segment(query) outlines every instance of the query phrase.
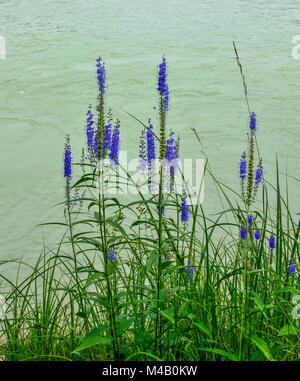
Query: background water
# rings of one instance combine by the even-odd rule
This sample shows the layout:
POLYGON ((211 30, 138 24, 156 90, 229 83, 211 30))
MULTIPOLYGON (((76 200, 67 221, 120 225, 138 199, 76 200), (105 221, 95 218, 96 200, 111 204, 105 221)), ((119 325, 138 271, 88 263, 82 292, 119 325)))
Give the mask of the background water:
MULTIPOLYGON (((157 67, 163 54, 167 56, 170 99, 169 125, 182 137, 182 155, 186 157, 201 157, 198 144, 189 128, 195 126, 206 146, 212 167, 224 183, 238 188, 237 168, 241 152, 245 149, 248 118, 240 76, 234 57, 232 41, 236 41, 247 79, 250 105, 258 118, 258 138, 268 180, 274 181, 275 155, 279 157, 283 173, 287 162, 289 173, 300 178, 299 151, 300 136, 299 115, 300 89, 300 62, 292 58, 292 37, 300 33, 300 1, 230 0, 104 0, 100 1, 80 0, 47 1, 43 0, 1 0, 0 5, 0 35, 5 36, 7 47, 7 60, 0 60, 0 177, 0 259, 22 257, 29 261, 37 257, 42 247, 43 231, 35 226, 42 222, 60 220, 63 216, 62 208, 53 208, 54 204, 63 199, 62 156, 65 134, 70 133, 75 157, 79 158, 84 137, 83 126, 88 105, 96 102, 95 60, 100 54, 106 63, 108 87, 107 103, 121 120, 122 149, 129 151, 129 159, 137 155, 140 126, 122 110, 126 110, 144 121, 152 116, 154 123, 158 120, 153 108, 157 103, 156 83, 157 67)), ((299 182, 290 182, 290 201, 294 212, 299 211, 299 182)), ((204 205, 212 211, 217 197, 209 183, 206 188, 204 205)), ((59 238, 56 229, 45 230, 46 242, 51 246, 59 238)))

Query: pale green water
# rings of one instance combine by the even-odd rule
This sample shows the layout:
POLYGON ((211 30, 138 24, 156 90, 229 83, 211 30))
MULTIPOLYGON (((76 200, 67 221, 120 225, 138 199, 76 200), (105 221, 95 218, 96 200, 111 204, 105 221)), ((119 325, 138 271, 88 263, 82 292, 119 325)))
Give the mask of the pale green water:
MULTIPOLYGON (((145 121, 150 117, 157 121, 153 107, 157 103, 156 84, 157 67, 163 54, 167 56, 170 93, 169 125, 182 136, 182 156, 199 157, 198 145, 188 127, 195 127, 199 132, 217 175, 227 184, 238 187, 237 167, 240 155, 246 144, 247 114, 241 82, 232 47, 232 40, 236 41, 247 79, 250 104, 258 119, 258 137, 268 180, 274 180, 275 154, 279 156, 283 171, 287 160, 290 174, 300 178, 299 150, 300 136, 300 62, 291 57, 292 37, 300 33, 300 1, 228 0, 209 1, 173 0, 122 0, 99 1, 77 0, 52 1, 38 0, 17 0, 13 1, 0 1, 0 35, 5 36, 7 47, 7 60, 0 60, 1 181, 0 186, 1 219, 0 258, 22 257, 33 260, 41 252, 42 230, 33 227, 42 222, 62 219, 62 208, 53 209, 53 205, 64 198, 62 175, 62 154, 65 134, 70 132, 74 154, 78 159, 84 138, 83 127, 88 104, 96 101, 95 60, 100 54, 106 62, 108 86, 107 103, 121 120, 122 149, 129 151, 132 159, 137 153, 139 125, 121 110, 125 109, 145 121)), ((290 183, 290 200, 295 212, 299 204, 299 183, 290 183)), ((213 206, 217 195, 207 187, 204 206, 213 206)), ((47 229, 47 242, 50 246, 59 238, 54 230, 47 229)))

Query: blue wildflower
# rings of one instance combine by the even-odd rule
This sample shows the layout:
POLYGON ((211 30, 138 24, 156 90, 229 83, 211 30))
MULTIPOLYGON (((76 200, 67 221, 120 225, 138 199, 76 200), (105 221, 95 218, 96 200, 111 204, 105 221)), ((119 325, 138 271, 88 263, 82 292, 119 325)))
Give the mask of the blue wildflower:
POLYGON ((241 227, 240 232, 241 239, 246 239, 247 234, 246 229, 242 228, 241 227))
POLYGON ((256 131, 256 115, 253 111, 250 116, 250 121, 249 125, 251 131, 252 130, 256 131))
POLYGON ((249 225, 252 225, 253 223, 253 216, 252 215, 248 215, 248 221, 249 225))
MULTIPOLYGON (((93 148, 94 138, 94 133, 95 133, 93 125, 94 125, 93 116, 92 112, 91 111, 91 105, 87 113, 86 126, 87 145, 89 153, 91 154, 93 148)), ((90 159, 92 159, 91 156, 90 159)))
POLYGON ((186 276, 190 279, 193 279, 194 273, 194 266, 193 266, 190 264, 187 265, 187 269, 188 275, 186 276))
POLYGON ((160 95, 160 111, 159 109, 160 117, 160 147, 159 158, 161 162, 165 159, 166 140, 166 111, 168 110, 169 98, 169 91, 168 86, 166 80, 167 76, 166 71, 166 59, 163 57, 162 62, 159 66, 158 81, 158 85, 157 89, 160 95))
POLYGON ((98 58, 97 61, 96 65, 97 71, 97 77, 99 89, 99 92, 104 94, 105 92, 105 81, 106 77, 105 70, 105 65, 101 58, 98 58))
POLYGON ((158 85, 157 91, 163 96, 168 92, 168 90, 166 80, 167 75, 166 74, 166 59, 164 58, 163 57, 162 62, 159 66, 158 85))
POLYGON ((170 135, 169 139, 167 139, 165 154, 165 158, 170 162, 172 162, 175 158, 175 148, 174 133, 173 131, 170 131, 170 135))
POLYGON ((110 151, 109 157, 113 164, 117 165, 118 164, 119 150, 119 144, 120 122, 121 121, 117 120, 112 136, 110 151))
POLYGON ((261 236, 261 234, 259 230, 256 230, 254 235, 256 240, 259 240, 261 236))
POLYGON ((257 166, 255 178, 255 186, 256 186, 260 183, 262 182, 263 168, 262 163, 260 160, 257 166))
POLYGON ((73 178, 72 177, 72 170, 71 163, 72 159, 71 155, 70 138, 68 134, 66 137, 66 138, 64 154, 64 177, 66 177, 69 179, 73 178))
POLYGON ((147 153, 148 167, 150 170, 152 162, 154 159, 155 161, 155 141, 154 137, 153 126, 151 123, 151 119, 148 120, 147 133, 147 153))
POLYGON ((289 273, 294 276, 296 275, 296 271, 294 263, 294 260, 291 258, 290 260, 289 273))
POLYGON ((240 162, 240 178, 244 180, 246 177, 247 171, 247 167, 246 152, 244 152, 241 157, 240 162))
POLYGON ((257 189, 259 183, 263 182, 262 181, 263 170, 262 161, 260 160, 257 166, 255 177, 255 182, 254 189, 257 189))
POLYGON ((272 249, 276 248, 275 247, 275 237, 272 235, 271 234, 269 241, 269 247, 272 249))
POLYGON ((181 222, 186 223, 188 221, 189 217, 189 211, 186 199, 187 199, 187 195, 185 191, 184 189, 181 198, 181 222))
POLYGON ((112 248, 111 250, 110 248, 109 254, 109 258, 111 261, 115 261, 116 259, 116 252, 114 248, 112 248))

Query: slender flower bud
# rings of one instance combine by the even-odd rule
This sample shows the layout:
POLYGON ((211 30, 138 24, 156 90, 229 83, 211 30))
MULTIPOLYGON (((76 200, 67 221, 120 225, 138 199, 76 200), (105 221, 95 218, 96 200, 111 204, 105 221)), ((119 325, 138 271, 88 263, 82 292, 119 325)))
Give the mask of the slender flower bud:
POLYGON ((290 260, 289 273, 294 276, 296 275, 296 271, 294 263, 294 260, 291 258, 290 260))
POLYGON ((101 58, 98 58, 96 64, 97 73, 97 77, 99 89, 99 93, 105 93, 105 87, 106 89, 105 82, 106 76, 105 69, 105 65, 101 58))
POLYGON ((241 157, 240 162, 240 177, 243 181, 246 177, 247 171, 247 167, 246 152, 244 152, 241 157))
POLYGON ((247 234, 246 229, 242 228, 240 230, 240 235, 242 240, 246 239, 247 234))
POLYGON ((261 234, 259 230, 255 231, 255 234, 254 235, 256 240, 259 240, 261 236, 261 234))
POLYGON ((247 197, 246 201, 249 207, 253 199, 253 192, 254 172, 254 130, 252 129, 250 134, 249 151, 248 167, 247 190, 247 197))
POLYGON ((157 88, 158 92, 162 95, 165 95, 167 91, 167 84, 166 80, 167 76, 166 71, 166 59, 164 58, 163 57, 162 62, 159 66, 158 82, 158 86, 157 88))
POLYGON ((189 218, 189 211, 186 199, 187 199, 187 195, 185 190, 184 189, 181 198, 181 222, 185 223, 188 222, 189 218))
POLYGON ((154 137, 153 126, 151 123, 151 119, 148 120, 147 133, 147 155, 148 167, 150 171, 151 165, 153 160, 155 160, 155 141, 154 137))
POLYGON ((272 235, 271 234, 269 241, 269 247, 272 249, 276 248, 275 247, 275 237, 272 235))
POLYGON ((176 150, 175 152, 176 144, 174 138, 174 132, 170 130, 170 134, 166 144, 165 154, 165 158, 170 168, 169 169, 169 178, 167 179, 169 190, 171 193, 174 183, 174 168, 176 156, 176 150))
POLYGON ((167 140, 165 154, 165 158, 170 162, 172 162, 175 158, 175 148, 174 133, 173 131, 170 131, 169 139, 167 140))
POLYGON ((250 120, 249 124, 250 130, 252 130, 256 131, 256 115, 253 111, 250 116, 250 120))
POLYGON ((256 189, 258 185, 258 184, 262 182, 263 170, 262 161, 260 160, 257 166, 256 172, 255 175, 255 182, 254 189, 256 189))
POLYGON ((110 248, 109 254, 109 258, 111 261, 115 261, 116 260, 116 256, 117 254, 114 248, 112 248, 111 250, 110 248))
POLYGON ((93 157, 93 151, 94 135, 95 133, 93 125, 94 125, 93 116, 92 112, 91 111, 91 105, 87 113, 86 126, 87 145, 88 149, 89 157, 92 162, 93 160, 92 155, 93 157))
POLYGON ((119 142, 120 126, 120 122, 121 121, 117 120, 112 136, 111 147, 109 157, 113 164, 116 165, 118 164, 119 156, 119 142))
POLYGON ((248 221, 249 225, 252 225, 253 223, 253 216, 252 215, 248 215, 248 221))
POLYGON ((188 275, 186 276, 190 279, 193 279, 194 273, 194 266, 191 265, 193 264, 189 264, 187 265, 187 269, 188 275))
POLYGON ((65 145, 64 156, 64 177, 66 177, 69 179, 73 178, 72 177, 72 170, 71 163, 72 159, 71 155, 70 138, 68 134, 65 139, 66 139, 65 145))
POLYGON ((66 179, 65 193, 66 197, 66 205, 70 206, 70 184, 72 177, 72 165, 71 167, 72 160, 71 153, 70 138, 68 134, 65 139, 64 158, 64 176, 66 179))

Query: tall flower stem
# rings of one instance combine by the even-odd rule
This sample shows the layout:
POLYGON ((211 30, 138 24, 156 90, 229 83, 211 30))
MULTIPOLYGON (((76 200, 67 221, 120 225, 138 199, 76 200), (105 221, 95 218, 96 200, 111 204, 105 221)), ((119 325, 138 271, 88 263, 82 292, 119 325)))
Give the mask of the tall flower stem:
MULTIPOLYGON (((167 75, 166 70, 166 60, 163 56, 162 62, 159 66, 158 83, 157 89, 160 95, 159 111, 160 121, 160 151, 159 155, 160 163, 160 173, 158 201, 159 224, 158 235, 158 259, 157 263, 158 267, 157 272, 157 305, 155 333, 155 351, 157 350, 158 332, 159 327, 159 333, 161 338, 162 326, 160 314, 161 303, 160 302, 160 292, 162 280, 161 266, 162 260, 162 238, 163 216, 163 162, 165 157, 166 147, 166 115, 168 108, 168 101, 169 93, 168 86, 166 80, 167 75)), ((162 353, 162 347, 159 352, 162 353)))
POLYGON ((71 245, 73 254, 74 261, 76 285, 78 292, 80 307, 84 313, 83 301, 81 293, 80 285, 80 281, 77 270, 78 267, 77 262, 77 257, 75 248, 74 243, 71 214, 70 199, 70 182, 69 178, 67 178, 66 189, 66 194, 67 198, 66 202, 67 206, 68 224, 70 236, 71 245))
POLYGON ((157 309, 156 316, 155 339, 155 351, 157 350, 158 332, 158 327, 159 329, 159 333, 161 336, 162 329, 160 313, 160 307, 161 309, 160 300, 161 279, 162 275, 161 273, 162 253, 162 219, 163 215, 162 204, 162 185, 163 181, 162 164, 160 167, 160 177, 159 188, 158 209, 159 217, 158 240, 158 260, 157 283, 157 309))
POLYGON ((254 140, 255 130, 253 129, 251 130, 250 131, 249 151, 248 172, 247 191, 246 202, 248 207, 248 209, 251 204, 253 197, 254 174, 254 140))
POLYGON ((70 194, 71 190, 72 168, 72 157, 71 153, 70 138, 67 134, 66 139, 64 153, 64 176, 66 180, 66 186, 65 190, 68 221, 68 225, 70 234, 70 238, 73 255, 74 261, 74 267, 75 275, 76 287, 78 291, 79 301, 79 307, 83 310, 83 303, 80 286, 80 279, 78 275, 77 268, 78 270, 77 261, 77 257, 74 242, 71 214, 71 207, 70 194))
POLYGON ((103 188, 103 172, 99 169, 99 196, 98 201, 99 223, 100 233, 102 246, 102 250, 104 257, 104 267, 105 277, 107 289, 107 295, 110 306, 107 310, 108 314, 111 335, 113 339, 113 344, 114 358, 117 360, 119 357, 119 350, 116 325, 115 316, 114 306, 112 294, 111 285, 108 273, 109 250, 108 249, 106 235, 105 210, 105 204, 103 188), (100 188, 101 183, 101 190, 100 188))

